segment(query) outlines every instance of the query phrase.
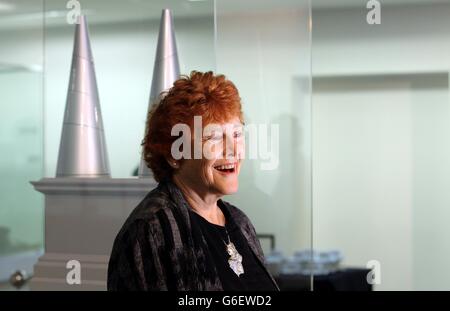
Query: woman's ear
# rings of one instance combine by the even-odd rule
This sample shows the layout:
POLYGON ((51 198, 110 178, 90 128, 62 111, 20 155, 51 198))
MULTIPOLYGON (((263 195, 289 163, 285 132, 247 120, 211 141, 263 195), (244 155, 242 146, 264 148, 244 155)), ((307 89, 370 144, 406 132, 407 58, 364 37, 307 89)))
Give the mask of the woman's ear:
POLYGON ((174 169, 178 169, 179 167, 179 162, 171 158, 166 158, 166 160, 170 166, 174 169))

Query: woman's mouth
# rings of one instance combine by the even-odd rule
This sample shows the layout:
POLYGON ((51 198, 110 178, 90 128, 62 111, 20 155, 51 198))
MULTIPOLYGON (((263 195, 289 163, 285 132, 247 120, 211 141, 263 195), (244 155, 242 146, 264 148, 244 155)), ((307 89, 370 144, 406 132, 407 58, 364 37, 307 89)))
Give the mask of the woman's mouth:
POLYGON ((214 169, 215 169, 221 173, 226 174, 231 174, 235 172, 237 167, 237 164, 235 163, 228 163, 230 164, 226 164, 215 166, 214 165, 214 169))

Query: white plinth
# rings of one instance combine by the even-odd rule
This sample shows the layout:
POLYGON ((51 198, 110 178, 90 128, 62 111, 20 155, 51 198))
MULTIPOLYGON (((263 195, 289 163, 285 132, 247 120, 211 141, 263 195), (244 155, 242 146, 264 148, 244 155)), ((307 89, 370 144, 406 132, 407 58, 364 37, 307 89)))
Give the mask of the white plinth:
POLYGON ((156 187, 156 182, 151 178, 112 179, 108 178, 45 178, 37 182, 32 182, 36 190, 45 195, 45 252, 34 268, 34 275, 30 282, 30 290, 106 290, 107 267, 114 239, 129 214, 152 188, 156 187), (79 260, 81 270, 81 284, 67 284, 66 277, 70 269, 65 267, 69 260, 79 260))

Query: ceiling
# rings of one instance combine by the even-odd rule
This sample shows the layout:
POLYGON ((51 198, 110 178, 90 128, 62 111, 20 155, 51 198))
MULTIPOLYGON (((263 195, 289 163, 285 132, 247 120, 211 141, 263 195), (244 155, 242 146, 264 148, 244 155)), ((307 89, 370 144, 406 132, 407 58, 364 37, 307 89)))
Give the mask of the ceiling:
MULTIPOLYGON (((88 16, 90 23, 107 23, 159 19, 162 8, 171 8, 175 17, 182 18, 189 18, 203 16, 213 17, 214 7, 214 0, 78 0, 81 5, 82 12, 88 16)), ((67 3, 73 0, 0 0, 0 30, 28 27, 42 27, 45 10, 45 22, 47 26, 67 25, 66 17, 71 8, 66 8, 67 3)), ((222 13, 236 13, 244 11, 267 11, 279 9, 306 8, 308 0, 215 0, 218 11, 222 13)), ((365 7, 367 0, 311 0, 313 10, 318 10, 365 7)), ((379 0, 383 6, 397 6, 446 3, 450 5, 450 0, 379 0)))

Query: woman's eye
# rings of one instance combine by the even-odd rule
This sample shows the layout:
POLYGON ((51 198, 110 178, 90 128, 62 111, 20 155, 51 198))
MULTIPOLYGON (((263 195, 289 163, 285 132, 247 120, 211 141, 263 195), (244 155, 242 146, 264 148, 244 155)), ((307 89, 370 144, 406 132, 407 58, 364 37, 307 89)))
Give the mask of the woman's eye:
POLYGON ((242 136, 242 132, 235 132, 234 135, 235 138, 238 138, 242 136))
POLYGON ((217 135, 213 136, 208 136, 203 138, 204 141, 220 141, 221 139, 221 137, 217 135))

